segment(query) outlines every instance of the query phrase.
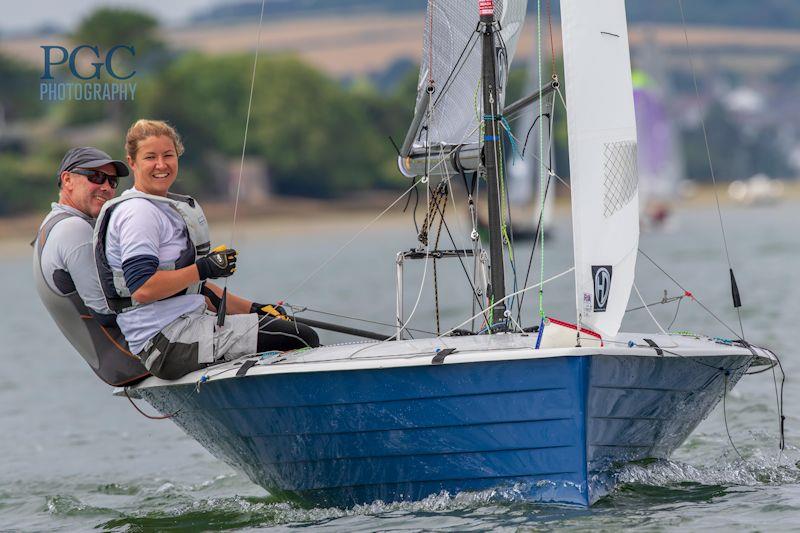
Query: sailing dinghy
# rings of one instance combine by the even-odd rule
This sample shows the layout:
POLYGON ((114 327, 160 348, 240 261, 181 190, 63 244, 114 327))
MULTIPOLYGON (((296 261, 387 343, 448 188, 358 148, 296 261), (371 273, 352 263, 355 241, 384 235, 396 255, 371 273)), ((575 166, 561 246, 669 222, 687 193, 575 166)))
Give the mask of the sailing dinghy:
MULTIPOLYGON (((436 493, 504 489, 531 501, 590 505, 613 487, 608 473, 625 461, 668 457, 752 366, 775 365, 774 354, 740 339, 725 341, 699 336, 618 332, 633 284, 639 232, 636 163, 636 132, 624 0, 561 0, 571 167, 576 315, 570 321, 536 316, 537 327, 523 329, 514 318, 517 293, 506 294, 504 272, 503 147, 505 78, 525 16, 526 0, 431 0, 426 18, 425 45, 415 117, 400 154, 402 172, 430 191, 437 179, 441 183, 477 172, 490 209, 489 255, 485 254, 473 225, 473 250, 441 250, 429 244, 398 255, 398 281, 405 261, 460 260, 477 265, 471 282, 481 310, 475 316, 486 324, 478 330, 455 329, 431 338, 407 339, 400 282, 396 330, 391 339, 259 355, 212 367, 169 382, 152 377, 123 392, 151 403, 216 456, 271 492, 318 505, 348 506, 375 501, 417 500, 436 493)), ((534 105, 559 88, 552 82, 526 100, 534 105)))

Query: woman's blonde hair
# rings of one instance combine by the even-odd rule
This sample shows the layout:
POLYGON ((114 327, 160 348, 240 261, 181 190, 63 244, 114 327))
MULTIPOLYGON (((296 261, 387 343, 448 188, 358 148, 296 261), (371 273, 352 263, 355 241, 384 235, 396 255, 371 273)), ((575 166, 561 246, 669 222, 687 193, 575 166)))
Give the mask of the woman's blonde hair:
POLYGON ((131 159, 135 159, 138 149, 138 145, 140 141, 153 136, 165 136, 171 138, 175 147, 178 156, 183 155, 184 149, 180 136, 177 132, 171 125, 164 121, 144 119, 139 119, 129 129, 126 135, 125 148, 127 154, 131 159))

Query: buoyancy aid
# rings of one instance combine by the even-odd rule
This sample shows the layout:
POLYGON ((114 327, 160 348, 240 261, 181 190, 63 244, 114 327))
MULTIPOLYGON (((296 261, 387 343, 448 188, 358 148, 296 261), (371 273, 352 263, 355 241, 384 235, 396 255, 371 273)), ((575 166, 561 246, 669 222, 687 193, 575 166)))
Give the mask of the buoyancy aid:
MULTIPOLYGON (((59 290, 54 290, 46 280, 41 261, 42 251, 53 228, 60 222, 76 215, 68 213, 59 213, 48 219, 41 226, 34 242, 34 251, 33 274, 36 288, 41 300, 63 334, 99 377, 108 384, 114 386, 123 386, 132 384, 150 375, 137 356, 131 353, 123 335, 117 326, 113 315, 99 315, 86 306, 77 292, 71 274, 63 270, 57 270, 53 275, 53 284, 59 290)), ((94 271, 89 270, 84 275, 94 275, 94 271)))
MULTIPOLYGON (((108 226, 113 210, 123 202, 136 198, 143 198, 155 203, 166 204, 181 216, 186 226, 188 245, 180 254, 177 260, 172 263, 160 263, 158 270, 175 270, 192 265, 198 257, 207 255, 210 249, 210 234, 206 218, 200 205, 192 197, 170 193, 165 197, 143 193, 132 189, 121 196, 106 202, 98 216, 94 231, 93 244, 96 265, 100 281, 109 309, 118 314, 133 309, 139 304, 132 298, 122 270, 112 269, 108 263, 106 252, 108 226)), ((186 294, 199 294, 203 285, 201 281, 170 297, 186 294)))

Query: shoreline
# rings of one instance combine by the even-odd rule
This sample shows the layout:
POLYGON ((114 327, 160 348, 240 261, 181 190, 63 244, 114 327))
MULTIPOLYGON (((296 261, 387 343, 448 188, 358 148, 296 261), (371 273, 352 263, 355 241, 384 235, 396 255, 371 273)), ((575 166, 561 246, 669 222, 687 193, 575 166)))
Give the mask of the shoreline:
MULTIPOLYGON (((247 233, 258 231, 268 226, 283 232, 335 232, 351 227, 359 229, 371 221, 396 200, 400 192, 389 191, 356 196, 344 199, 327 200, 287 197, 274 197, 257 206, 239 203, 236 222, 238 230, 247 233)), ((30 250, 30 244, 46 212, 40 212, 0 218, 0 242, 15 255, 20 250, 30 250)), ((230 232, 233 219, 234 206, 232 202, 204 202, 203 206, 210 223, 218 235, 230 232)), ((676 211, 686 208, 712 207, 716 201, 712 186, 704 184, 695 186, 692 194, 674 203, 676 211)), ((374 224, 395 226, 407 220, 410 215, 402 212, 405 202, 401 200, 374 224)), ((784 181, 784 192, 778 203, 800 201, 800 180, 784 181)), ((727 191, 729 182, 719 184, 717 188, 720 205, 724 207, 749 207, 731 200, 727 191)), ((556 202, 556 209, 559 214, 567 212, 570 200, 562 187, 556 202)))

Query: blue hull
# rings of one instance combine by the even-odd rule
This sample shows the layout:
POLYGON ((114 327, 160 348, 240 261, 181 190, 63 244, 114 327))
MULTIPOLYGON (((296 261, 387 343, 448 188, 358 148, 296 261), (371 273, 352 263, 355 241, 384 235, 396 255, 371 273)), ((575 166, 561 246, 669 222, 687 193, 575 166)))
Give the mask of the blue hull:
POLYGON ((254 482, 275 493, 296 497, 316 505, 348 506, 375 501, 417 500, 441 491, 458 492, 511 486, 523 498, 535 501, 589 505, 609 490, 604 473, 620 462, 667 456, 681 443, 722 397, 725 379, 719 367, 731 370, 727 382, 731 388, 747 369, 747 356, 702 357, 707 367, 685 358, 596 355, 378 369, 275 374, 211 381, 192 394, 193 385, 175 385, 142 389, 140 394, 162 412, 181 411, 172 419, 220 459, 245 472, 254 482))

